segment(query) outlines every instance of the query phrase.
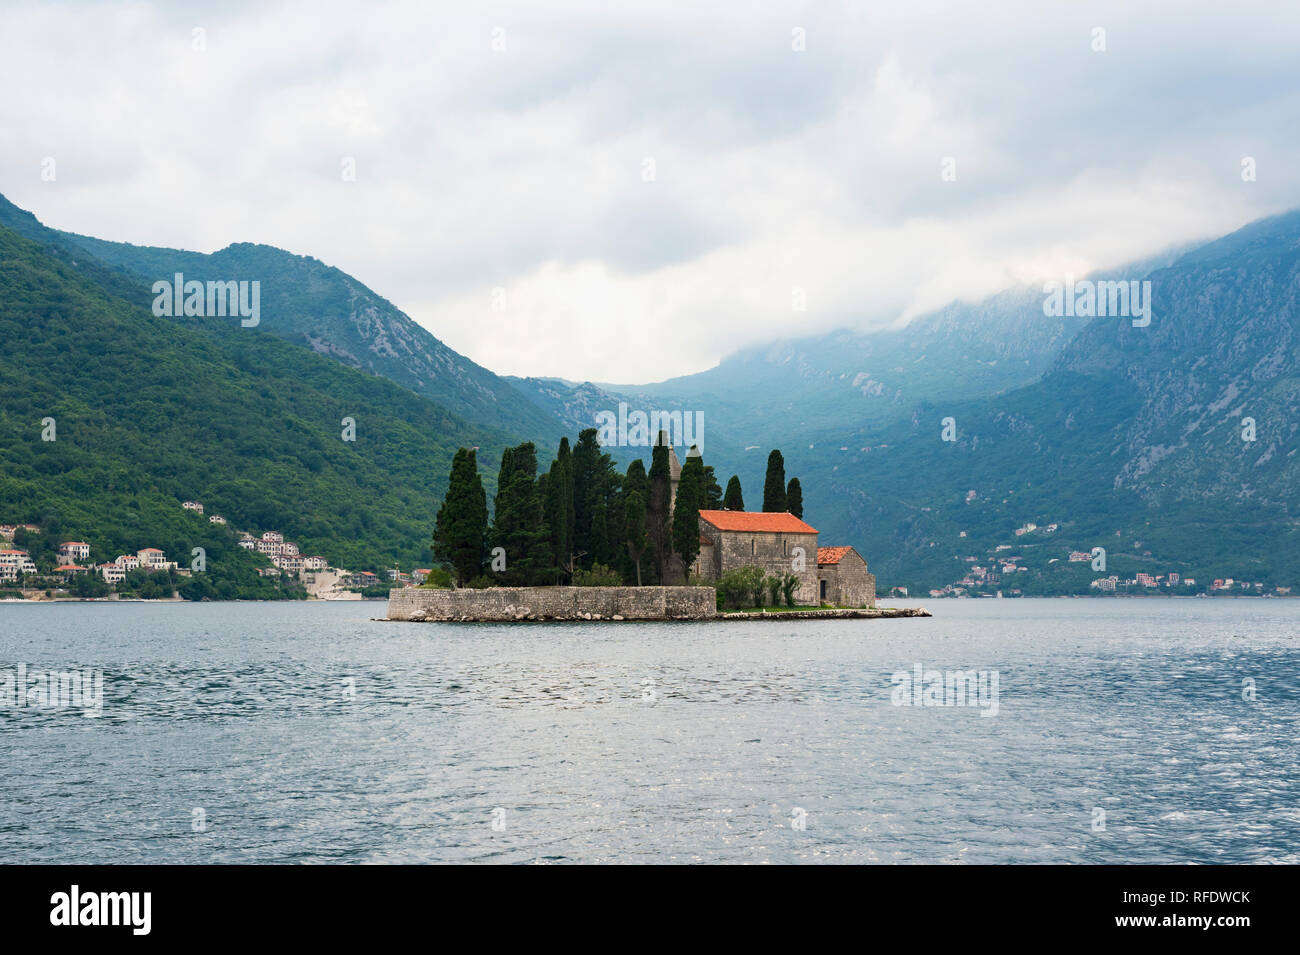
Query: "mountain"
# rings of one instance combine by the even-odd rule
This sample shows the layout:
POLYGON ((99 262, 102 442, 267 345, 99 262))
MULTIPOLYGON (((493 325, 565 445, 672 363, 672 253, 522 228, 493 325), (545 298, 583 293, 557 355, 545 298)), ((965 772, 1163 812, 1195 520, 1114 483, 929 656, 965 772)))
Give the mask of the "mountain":
POLYGON ((221 550, 230 544, 221 531, 181 510, 180 501, 195 498, 242 530, 281 530, 308 554, 320 554, 339 566, 380 571, 396 562, 427 566, 429 537, 455 449, 481 445, 484 477, 491 485, 501 448, 514 440, 501 430, 470 424, 446 409, 397 385, 223 318, 174 320, 156 317, 145 306, 110 293, 115 281, 92 264, 71 261, 66 247, 41 246, 0 225, 0 460, 0 510, 4 520, 57 526, 65 535, 88 542, 97 561, 152 544, 186 567, 194 541, 221 550), (344 417, 355 422, 355 441, 344 440, 344 417), (43 440, 45 419, 54 419, 54 440, 43 440))
MULTIPOLYGON (((1152 285, 1154 320, 1143 328, 1124 318, 1047 318, 1041 288, 1019 287, 974 304, 956 303, 899 330, 837 333, 739 352, 707 372, 646 386, 499 378, 458 357, 356 281, 315 261, 262 246, 235 245, 211 256, 109 243, 51 230, 0 200, 3 243, 0 276, 0 420, 6 464, 0 495, 8 520, 62 519, 64 528, 108 550, 140 545, 160 528, 176 534, 176 501, 197 497, 247 529, 280 528, 335 561, 369 568, 427 560, 427 537, 455 447, 477 445, 488 484, 501 448, 527 438, 543 443, 595 424, 596 412, 630 410, 701 413, 705 424, 704 456, 722 480, 737 472, 751 501, 759 496, 768 449, 782 448, 788 474, 802 479, 806 516, 828 541, 854 544, 868 557, 883 586, 936 587, 1017 556, 1029 572, 1008 572, 1006 585, 1030 592, 1087 592, 1096 574, 1069 554, 1105 547, 1111 573, 1180 573, 1291 585, 1300 582, 1297 325, 1300 278, 1300 212, 1261 221, 1223 238, 1096 278, 1144 276, 1152 285), (243 330, 237 320, 156 318, 147 277, 179 271, 197 280, 255 274, 263 284, 263 326, 243 330), (59 442, 42 443, 35 423, 50 415, 59 421, 59 442), (343 416, 359 422, 356 445, 338 439, 343 416)), ((611 448, 621 462, 647 451, 611 448)))
POLYGON ((554 443, 558 423, 503 379, 453 351, 392 304, 354 278, 311 257, 296 255, 270 246, 240 243, 210 254, 108 241, 44 227, 34 216, 0 197, 0 224, 51 248, 66 261, 76 260, 79 268, 117 295, 133 302, 152 301, 151 284, 182 272, 187 280, 255 280, 261 283, 261 320, 257 328, 349 366, 385 377, 437 403, 468 422, 554 443))
POLYGON ((1062 578, 1071 549, 1107 548, 1110 572, 1168 572, 1291 585, 1300 581, 1300 466, 1296 432, 1300 425, 1300 308, 1300 212, 1261 221, 1185 254, 1169 266, 1150 272, 1154 317, 1149 327, 1134 327, 1129 318, 1094 318, 1063 350, 1039 381, 991 398, 921 403, 905 421, 864 431, 862 443, 842 452, 800 448, 786 455, 787 469, 802 474, 807 506, 835 536, 863 542, 880 572, 895 582, 929 587, 957 579, 972 560, 986 566, 994 554, 1023 554, 1036 571, 1062 578), (1059 525, 1055 532, 1013 533, 1027 523, 1059 525), (942 441, 941 420, 955 418, 956 441, 942 441))

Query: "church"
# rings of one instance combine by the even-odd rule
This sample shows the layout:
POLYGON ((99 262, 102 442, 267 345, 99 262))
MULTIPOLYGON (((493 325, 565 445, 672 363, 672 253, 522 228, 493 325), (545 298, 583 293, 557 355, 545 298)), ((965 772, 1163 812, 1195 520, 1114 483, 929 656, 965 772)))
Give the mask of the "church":
MULTIPOLYGON (((705 581, 715 581, 729 571, 749 565, 757 566, 767 575, 795 574, 800 580, 794 598, 797 604, 854 607, 875 607, 875 576, 869 572, 865 559, 851 546, 819 547, 818 530, 790 513, 702 510, 699 514, 700 536, 700 553, 692 568, 693 572, 705 581)), ((669 461, 674 499, 681 464, 670 448, 669 461)))

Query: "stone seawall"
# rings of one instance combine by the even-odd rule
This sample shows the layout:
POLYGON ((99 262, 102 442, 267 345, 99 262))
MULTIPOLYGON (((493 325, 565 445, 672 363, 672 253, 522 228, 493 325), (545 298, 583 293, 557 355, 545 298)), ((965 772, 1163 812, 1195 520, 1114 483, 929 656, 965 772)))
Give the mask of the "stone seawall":
POLYGON ((404 588, 391 591, 386 618, 393 621, 431 622, 503 622, 523 620, 702 620, 716 617, 716 595, 713 587, 521 587, 451 590, 404 588))

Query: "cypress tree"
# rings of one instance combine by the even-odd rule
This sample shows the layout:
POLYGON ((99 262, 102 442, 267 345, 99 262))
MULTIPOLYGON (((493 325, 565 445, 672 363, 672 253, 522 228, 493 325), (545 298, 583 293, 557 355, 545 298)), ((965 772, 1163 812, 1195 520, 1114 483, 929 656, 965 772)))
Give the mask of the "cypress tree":
POLYGON ((572 458, 568 438, 562 437, 556 458, 547 476, 546 487, 547 493, 546 514, 550 537, 553 566, 557 580, 562 580, 569 571, 570 561, 573 555, 574 531, 574 491, 572 458))
POLYGON ((490 546, 503 548, 506 555, 506 569, 500 577, 501 582, 512 585, 530 585, 539 582, 550 564, 549 536, 543 518, 543 508, 536 478, 537 464, 535 446, 530 442, 504 450, 498 480, 498 489, 494 499, 494 517, 489 541, 490 546))
POLYGON ((574 493, 574 522, 573 549, 575 553, 587 555, 588 560, 582 562, 585 567, 594 553, 591 539, 593 518, 597 499, 603 492, 601 477, 601 452, 597 437, 597 428, 590 428, 580 431, 578 440, 572 451, 572 462, 574 493))
POLYGON ((783 458, 779 450, 773 450, 770 454, 767 464, 762 507, 763 512, 783 512, 787 510, 786 501, 786 484, 783 458))
POLYGON ((684 575, 688 573, 700 550, 699 513, 705 490, 704 466, 698 453, 688 455, 679 477, 672 522, 672 538, 673 548, 682 559, 684 575))
POLYGON ((662 432, 659 441, 652 450, 652 461, 649 476, 649 494, 647 500, 647 529, 655 574, 655 583, 661 585, 665 583, 668 562, 671 556, 670 517, 671 479, 668 446, 662 442, 662 432))
POLYGON ((722 507, 723 494, 722 489, 717 480, 714 468, 710 465, 704 467, 704 498, 701 508, 708 510, 716 510, 722 507))
POLYGON ((649 491, 649 483, 644 464, 640 459, 634 459, 629 465, 625 476, 622 481, 619 523, 610 526, 618 530, 620 563, 625 581, 640 584, 643 572, 642 559, 647 546, 645 509, 649 491), (631 513, 633 495, 639 495, 639 517, 631 513), (641 528, 634 540, 627 529, 634 526, 641 528), (635 561, 631 556, 633 542, 637 554, 635 561))
POLYGON ((433 558, 452 569, 459 583, 463 585, 481 574, 484 561, 488 519, 486 497, 477 469, 475 451, 460 447, 454 456, 447 493, 437 515, 432 544, 433 558))
POLYGON ((722 503, 723 509, 734 511, 745 511, 741 485, 738 476, 732 475, 728 482, 722 503))
POLYGON ((624 506, 625 520, 624 533, 625 543, 630 562, 634 570, 636 585, 642 587, 641 560, 647 545, 645 500, 640 490, 633 490, 627 495, 624 506))
POLYGON ((786 495, 786 510, 798 518, 802 519, 803 515, 803 507, 801 486, 798 478, 791 478, 787 486, 786 495))

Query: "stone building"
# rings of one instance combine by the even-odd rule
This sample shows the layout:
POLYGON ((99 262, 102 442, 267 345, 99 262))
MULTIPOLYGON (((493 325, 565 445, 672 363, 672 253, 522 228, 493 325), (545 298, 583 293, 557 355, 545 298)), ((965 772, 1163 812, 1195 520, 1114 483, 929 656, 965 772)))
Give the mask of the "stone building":
POLYGON ((870 607, 875 604, 875 579, 867 570, 867 563, 851 546, 819 547, 817 530, 790 513, 750 512, 719 510, 700 510, 699 517, 701 539, 699 555, 692 569, 705 581, 714 581, 729 571, 749 565, 757 566, 767 575, 777 576, 790 572, 800 579, 795 594, 796 603, 806 605, 825 603, 839 606, 870 607))
POLYGON ((704 580, 715 580, 728 571, 748 565, 758 566, 766 574, 777 576, 790 572, 800 578, 794 599, 801 604, 814 604, 818 602, 817 549, 817 530, 788 512, 777 513, 716 510, 700 510, 699 515, 701 538, 710 542, 708 547, 701 546, 701 558, 697 565, 704 580))
POLYGON ((818 547, 817 557, 819 601, 837 606, 856 607, 870 607, 875 605, 875 578, 868 570, 866 561, 850 546, 818 547))

